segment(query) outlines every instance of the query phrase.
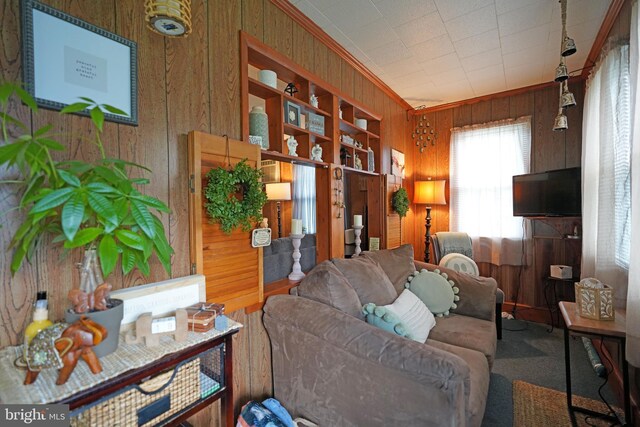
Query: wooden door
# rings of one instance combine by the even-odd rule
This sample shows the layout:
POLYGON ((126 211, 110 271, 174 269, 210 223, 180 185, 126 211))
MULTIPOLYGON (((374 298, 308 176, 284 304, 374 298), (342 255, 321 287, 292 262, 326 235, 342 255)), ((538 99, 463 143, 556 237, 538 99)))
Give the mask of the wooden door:
POLYGON ((251 231, 245 232, 239 228, 228 234, 224 233, 218 224, 213 224, 209 221, 204 206, 203 188, 207 185, 206 175, 212 168, 233 166, 245 158, 249 165, 255 168, 260 162, 261 154, 259 146, 223 137, 192 131, 188 136, 190 187, 189 209, 190 213, 190 257, 192 265, 192 274, 203 274, 206 278, 206 301, 225 304, 228 313, 244 308, 263 301, 263 248, 252 248, 251 243, 251 231))

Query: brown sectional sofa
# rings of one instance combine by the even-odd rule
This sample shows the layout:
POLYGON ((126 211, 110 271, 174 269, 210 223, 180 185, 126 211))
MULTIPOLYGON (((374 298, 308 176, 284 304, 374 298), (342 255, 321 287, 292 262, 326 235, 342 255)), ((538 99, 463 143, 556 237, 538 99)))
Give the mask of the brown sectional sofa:
POLYGON ((371 252, 354 259, 325 261, 313 269, 291 295, 273 296, 267 300, 264 310, 264 323, 271 341, 275 397, 294 415, 304 417, 324 426, 481 426, 488 392, 490 371, 496 351, 495 305, 497 285, 494 279, 462 275, 446 270, 460 289, 458 306, 449 316, 438 318, 425 344, 390 333, 366 323, 361 311, 362 305, 370 301, 380 305, 391 303, 402 291, 409 273, 417 268, 434 269, 438 266, 413 261, 413 249, 409 244, 396 249, 371 252), (389 281, 396 292, 389 296, 389 281))

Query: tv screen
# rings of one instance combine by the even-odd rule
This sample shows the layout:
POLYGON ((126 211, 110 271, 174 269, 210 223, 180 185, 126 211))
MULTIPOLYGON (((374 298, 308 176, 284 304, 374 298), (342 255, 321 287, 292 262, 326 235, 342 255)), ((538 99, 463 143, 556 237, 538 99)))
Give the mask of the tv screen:
POLYGON ((513 176, 513 215, 526 217, 545 216, 581 216, 581 168, 572 168, 522 175, 513 176))

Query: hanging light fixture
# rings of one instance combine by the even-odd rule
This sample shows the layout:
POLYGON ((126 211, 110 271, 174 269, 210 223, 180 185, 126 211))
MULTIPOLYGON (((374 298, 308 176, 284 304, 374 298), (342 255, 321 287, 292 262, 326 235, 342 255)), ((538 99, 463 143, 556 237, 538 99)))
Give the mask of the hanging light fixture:
POLYGON ((189 35, 192 29, 191 22, 191 7, 190 0, 145 0, 145 16, 148 28, 160 34, 172 37, 180 37, 189 35))
POLYGON ((573 93, 568 90, 568 82, 566 79, 562 85, 563 87, 561 97, 561 107, 565 108, 568 107, 572 107, 577 105, 575 98, 573 94, 573 93))
POLYGON ((554 121, 553 131, 563 131, 568 129, 568 121, 566 116, 564 113, 562 103, 563 83, 560 86, 560 103, 558 113, 554 121))

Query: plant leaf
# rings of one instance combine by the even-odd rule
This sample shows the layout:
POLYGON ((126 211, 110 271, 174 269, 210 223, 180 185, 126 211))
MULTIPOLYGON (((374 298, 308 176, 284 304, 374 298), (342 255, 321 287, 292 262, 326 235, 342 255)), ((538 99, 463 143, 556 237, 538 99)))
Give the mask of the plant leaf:
POLYGON ((33 214, 43 212, 54 208, 64 203, 71 197, 75 190, 74 188, 65 187, 54 191, 48 194, 38 201, 30 211, 29 214, 33 214))
POLYGON ((148 262, 144 259, 143 258, 139 252, 138 251, 135 258, 136 262, 136 266, 145 277, 148 277, 150 273, 150 268, 148 262))
POLYGON ((91 118, 94 124, 99 131, 102 132, 103 128, 104 118, 104 114, 102 110, 101 110, 99 106, 94 106, 90 111, 91 118))
POLYGON ((60 170, 58 169, 57 171, 62 180, 73 187, 80 187, 81 183, 79 179, 74 175, 64 170, 60 170))
POLYGON ((128 116, 128 114, 122 110, 107 104, 103 104, 102 107, 109 112, 113 114, 119 115, 128 116))
POLYGON ((136 221, 136 222, 149 239, 155 239, 155 226, 153 218, 146 205, 140 201, 133 198, 130 199, 131 205, 131 209, 132 215, 136 221))
POLYGON ((2 112, 0 112, 0 120, 10 123, 19 127, 25 131, 29 131, 28 130, 27 126, 17 119, 10 115, 6 113, 2 112))
POLYGON ((78 247, 83 246, 95 240, 99 235, 103 233, 103 229, 95 227, 91 227, 89 228, 85 228, 77 232, 73 241, 69 241, 65 242, 64 247, 70 249, 78 247))
POLYGON ((26 143, 23 141, 17 141, 10 144, 0 146, 0 164, 4 164, 7 163, 12 164, 14 160, 18 154, 24 147, 26 143))
POLYGON ((60 113, 61 114, 75 113, 86 109, 92 104, 82 102, 79 102, 68 105, 61 110, 60 113))
POLYGON ((90 192, 108 194, 110 193, 115 194, 119 194, 119 192, 113 187, 106 184, 102 182, 91 182, 85 186, 86 189, 92 191, 90 192))
POLYGON ((158 199, 157 198, 140 194, 142 195, 132 196, 132 198, 140 201, 146 205, 154 208, 161 212, 165 212, 169 213, 170 211, 167 205, 158 199))
POLYGON ((111 235, 104 235, 98 247, 98 251, 102 270, 105 278, 110 275, 114 268, 117 262, 118 256, 118 251, 116 243, 114 239, 111 235))
POLYGON ((17 271, 18 271, 26 255, 27 251, 20 245, 16 250, 14 253, 11 264, 11 271, 14 276, 17 271))
POLYGON ((37 112, 38 108, 36 103, 33 97, 26 91, 20 87, 16 85, 15 87, 15 91, 16 93, 23 103, 27 105, 32 111, 37 112))
POLYGON ((58 151, 63 151, 65 148, 65 146, 54 140, 49 138, 38 138, 37 141, 42 145, 50 149, 58 151))
POLYGON ((33 133, 33 138, 35 139, 47 133, 53 126, 54 125, 49 124, 40 128, 33 133))
POLYGON ((133 269, 135 267, 136 259, 134 251, 126 247, 121 247, 122 253, 122 270, 125 275, 129 274, 133 269))
POLYGON ((110 223, 117 226, 119 222, 118 217, 112 204, 108 199, 100 194, 96 193, 89 192, 87 195, 88 202, 90 207, 99 215, 104 218, 110 223))
POLYGON ((63 231, 69 241, 73 241, 83 219, 85 210, 85 206, 81 194, 75 193, 65 204, 62 210, 61 222, 63 231))
POLYGON ((144 242, 143 238, 134 232, 129 230, 117 230, 115 233, 118 240, 128 247, 135 249, 139 251, 144 251, 144 242))

